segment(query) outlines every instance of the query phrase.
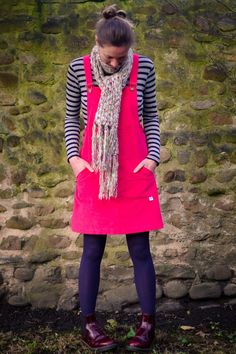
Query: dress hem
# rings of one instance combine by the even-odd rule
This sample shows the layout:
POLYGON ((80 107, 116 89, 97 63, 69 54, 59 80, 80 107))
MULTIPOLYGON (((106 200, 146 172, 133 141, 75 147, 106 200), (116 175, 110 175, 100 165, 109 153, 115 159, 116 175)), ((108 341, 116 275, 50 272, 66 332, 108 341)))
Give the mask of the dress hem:
POLYGON ((156 227, 148 227, 140 229, 141 228, 135 229, 125 230, 121 230, 113 232, 112 231, 112 230, 105 229, 97 231, 87 230, 76 229, 71 227, 71 230, 76 233, 85 234, 102 235, 100 234, 114 235, 118 235, 134 233, 139 233, 147 231, 157 231, 163 228, 164 228, 164 224, 162 224, 156 227))

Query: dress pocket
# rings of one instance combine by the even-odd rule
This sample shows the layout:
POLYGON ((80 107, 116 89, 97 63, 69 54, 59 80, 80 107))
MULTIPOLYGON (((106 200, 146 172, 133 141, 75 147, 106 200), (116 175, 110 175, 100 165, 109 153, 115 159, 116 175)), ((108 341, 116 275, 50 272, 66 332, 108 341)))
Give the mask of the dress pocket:
POLYGON ((155 176, 153 172, 147 168, 144 168, 144 167, 135 173, 131 172, 121 178, 118 185, 118 196, 121 198, 141 198, 153 196, 157 192, 157 188, 155 178, 155 176))
POLYGON ((78 175, 76 179, 76 183, 77 195, 80 200, 90 200, 98 197, 98 193, 99 189, 98 190, 99 180, 98 173, 95 172, 91 172, 89 169, 85 168, 78 175))
POLYGON ((143 166, 142 168, 144 171, 148 171, 146 172, 153 174, 151 175, 155 175, 155 172, 154 172, 146 167, 147 166, 143 166))
POLYGON ((90 171, 86 168, 86 167, 82 169, 84 170, 82 170, 78 173, 76 177, 76 181, 78 181, 82 176, 83 178, 84 173, 86 176, 86 171, 90 171))

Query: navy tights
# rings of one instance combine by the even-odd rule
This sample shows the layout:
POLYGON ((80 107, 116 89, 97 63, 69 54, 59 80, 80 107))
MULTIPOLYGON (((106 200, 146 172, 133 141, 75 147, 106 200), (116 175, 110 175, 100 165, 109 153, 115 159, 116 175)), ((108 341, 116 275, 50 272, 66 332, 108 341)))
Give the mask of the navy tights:
MULTIPOLYGON (((141 307, 143 313, 150 314, 155 314, 156 288, 156 280, 154 267, 150 251, 149 236, 149 231, 135 234, 127 234, 126 237, 129 253, 133 263, 134 269, 134 279, 137 292, 141 307)), ((79 271, 79 289, 80 305, 82 314, 86 316, 95 312, 96 301, 99 288, 100 276, 100 266, 106 243, 107 235, 98 235, 84 234, 84 240, 83 251, 79 271)))

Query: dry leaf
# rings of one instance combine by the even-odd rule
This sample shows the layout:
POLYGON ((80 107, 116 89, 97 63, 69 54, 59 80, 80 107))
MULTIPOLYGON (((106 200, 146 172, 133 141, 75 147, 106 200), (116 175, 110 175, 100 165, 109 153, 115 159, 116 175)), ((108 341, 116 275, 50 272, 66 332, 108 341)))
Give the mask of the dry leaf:
POLYGON ((200 330, 201 331, 199 331, 194 334, 201 336, 199 337, 206 338, 204 337, 209 336, 209 334, 205 333, 204 332, 200 330))
POLYGON ((183 325, 179 327, 183 330, 191 330, 196 328, 191 326, 185 325, 183 325))

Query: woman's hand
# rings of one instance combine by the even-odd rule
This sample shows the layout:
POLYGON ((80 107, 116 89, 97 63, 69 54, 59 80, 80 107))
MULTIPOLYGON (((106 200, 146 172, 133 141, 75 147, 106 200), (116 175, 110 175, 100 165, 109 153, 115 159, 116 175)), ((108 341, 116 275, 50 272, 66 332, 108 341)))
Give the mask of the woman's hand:
POLYGON ((71 166, 75 176, 76 178, 80 172, 86 168, 90 170, 92 172, 94 172, 94 170, 90 164, 85 160, 77 156, 76 156, 69 158, 69 162, 71 166))
POLYGON ((145 166, 146 168, 150 170, 154 173, 155 172, 155 168, 156 168, 158 164, 153 160, 146 158, 140 162, 135 168, 133 171, 134 173, 138 172, 141 168, 145 166))

